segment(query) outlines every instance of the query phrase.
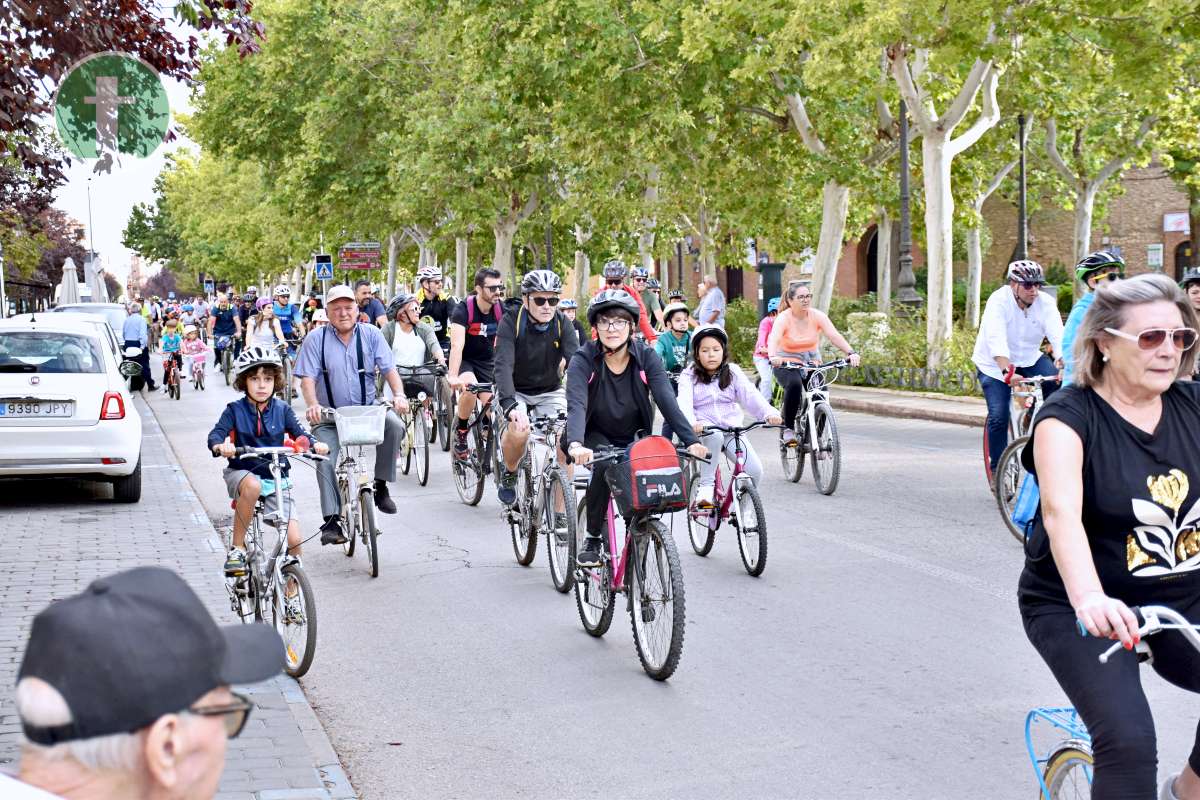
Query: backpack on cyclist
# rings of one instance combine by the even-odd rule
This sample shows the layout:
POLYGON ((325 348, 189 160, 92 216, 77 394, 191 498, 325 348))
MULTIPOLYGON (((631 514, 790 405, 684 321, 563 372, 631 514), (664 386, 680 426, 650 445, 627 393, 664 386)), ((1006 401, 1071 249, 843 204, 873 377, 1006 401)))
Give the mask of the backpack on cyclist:
POLYGON ((688 504, 688 489, 684 472, 674 445, 666 438, 659 436, 648 436, 634 442, 627 448, 626 457, 606 470, 606 478, 618 511, 624 518, 638 513, 657 513, 685 509, 688 504))
MULTIPOLYGON (((467 322, 468 335, 471 333, 471 328, 474 324, 475 314, 475 296, 471 295, 466 298, 467 322)), ((503 311, 500 303, 493 303, 491 311, 497 325, 501 322, 503 311)), ((481 331, 479 335, 484 335, 485 330, 481 327, 481 331)))

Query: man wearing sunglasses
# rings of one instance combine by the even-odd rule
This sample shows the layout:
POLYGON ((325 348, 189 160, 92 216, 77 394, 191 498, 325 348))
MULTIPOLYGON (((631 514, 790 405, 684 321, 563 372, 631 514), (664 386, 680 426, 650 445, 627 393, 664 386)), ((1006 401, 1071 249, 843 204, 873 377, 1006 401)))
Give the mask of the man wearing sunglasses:
MULTIPOLYGON (((973 357, 987 406, 986 430, 990 464, 993 471, 1007 444, 1011 399, 1011 385, 1015 377, 1050 376, 1057 374, 1062 365, 1063 323, 1053 298, 1039 290, 1045 283, 1044 271, 1037 262, 1026 260, 1010 262, 1007 273, 1008 283, 995 291, 987 300, 974 349, 973 357), (1055 361, 1046 356, 1041 350, 1044 339, 1049 341, 1055 361)), ((1048 398, 1060 385, 1049 380, 1041 387, 1048 398)))
POLYGON ((231 685, 261 682, 278 674, 283 666, 284 644, 273 628, 259 624, 218 627, 197 595, 176 573, 162 567, 139 567, 94 581, 83 593, 53 603, 35 617, 18 676, 15 704, 26 739, 18 781, 0 775, 0 798, 84 800, 125 800, 129 798, 172 798, 204 800, 214 797, 224 766, 227 740, 241 733, 253 704, 230 690, 231 685))
MULTIPOLYGON (((503 458, 503 468, 498 478, 498 499, 506 506, 516 501, 516 469, 524 454, 530 431, 530 417, 553 418, 567 411, 566 396, 561 377, 567 363, 578 348, 578 340, 574 328, 558 308, 562 287, 561 279, 551 270, 534 270, 524 276, 521 285, 522 303, 506 311, 498 332, 495 349, 495 387, 502 416, 500 445, 503 458)), ((566 513, 566 509, 558 508, 555 512, 566 513)))
POLYGON ((622 290, 629 294, 636 302, 640 311, 638 322, 639 330, 645 342, 652 346, 656 343, 657 336, 642 299, 639 291, 625 283, 629 270, 625 263, 618 259, 613 259, 606 262, 602 271, 605 283, 601 291, 622 290))
MULTIPOLYGON (((447 379, 451 387, 459 392, 453 456, 461 460, 466 459, 469 453, 467 442, 468 421, 476 403, 476 395, 466 390, 469 384, 492 384, 495 340, 503 312, 501 272, 491 268, 481 268, 476 274, 474 282, 475 291, 453 310, 450 317, 450 336, 451 344, 447 379)), ((491 397, 491 392, 481 392, 477 398, 486 406, 491 397)))
POLYGON ((1121 256, 1105 251, 1096 251, 1083 258, 1076 266, 1076 278, 1087 287, 1087 292, 1074 304, 1065 324, 1063 338, 1063 385, 1071 383, 1074 370, 1074 343, 1079 326, 1095 298, 1095 292, 1100 286, 1124 278, 1125 264, 1121 256))

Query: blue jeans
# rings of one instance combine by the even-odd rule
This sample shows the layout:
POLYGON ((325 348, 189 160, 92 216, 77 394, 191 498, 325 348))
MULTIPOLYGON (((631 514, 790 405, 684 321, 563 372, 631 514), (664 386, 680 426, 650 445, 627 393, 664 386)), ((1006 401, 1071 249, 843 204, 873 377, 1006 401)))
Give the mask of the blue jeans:
MULTIPOLYGON (((1008 432, 1011 404, 1011 387, 1002 381, 978 372, 978 376, 987 406, 986 430, 988 434, 990 466, 994 470, 1008 442, 1008 432)), ((1043 354, 1032 366, 1016 368, 1016 374, 1024 377, 1056 375, 1058 371, 1049 356, 1043 354)), ((1060 385, 1056 382, 1046 382, 1042 386, 1044 396, 1048 398, 1060 385)))

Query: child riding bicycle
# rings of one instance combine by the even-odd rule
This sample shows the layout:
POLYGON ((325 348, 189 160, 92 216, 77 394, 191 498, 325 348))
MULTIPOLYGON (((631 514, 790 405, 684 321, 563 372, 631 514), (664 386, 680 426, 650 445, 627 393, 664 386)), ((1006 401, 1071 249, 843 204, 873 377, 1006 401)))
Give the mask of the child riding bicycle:
MULTIPOLYGON (((743 409, 758 419, 776 425, 783 423, 781 414, 766 401, 738 366, 730 363, 728 353, 728 334, 718 326, 703 326, 694 332, 691 345, 692 363, 680 376, 678 391, 679 406, 697 434, 702 434, 704 426, 736 427, 742 424, 743 409)), ((696 504, 697 508, 711 508, 713 504, 714 482, 718 459, 714 458, 700 464, 696 504)), ((703 436, 701 440, 710 452, 717 453, 723 448, 730 458, 734 458, 734 440, 731 435, 716 431, 703 436)), ((746 455, 745 470, 756 487, 763 473, 762 464, 748 440, 742 440, 746 455)))
POLYGON ((184 359, 185 374, 191 377, 193 384, 197 382, 196 378, 197 372, 201 373, 201 379, 206 363, 206 356, 209 349, 208 345, 199 338, 199 329, 195 326, 186 326, 184 330, 184 338, 181 344, 180 349, 184 359))
POLYGON ((165 374, 168 368, 168 362, 173 363, 176 369, 182 369, 182 359, 181 354, 182 340, 179 323, 174 319, 168 319, 161 338, 161 351, 164 357, 164 390, 167 382, 165 374))
MULTIPOLYGON (((256 503, 263 496, 267 514, 280 512, 267 461, 234 457, 235 446, 256 447, 283 446, 285 433, 306 449, 309 443, 309 435, 290 407, 273 395, 282 388, 284 375, 279 354, 274 348, 254 346, 242 352, 234 366, 234 389, 245 394, 242 398, 228 404, 208 436, 208 445, 215 455, 230 459, 223 473, 229 496, 236 501, 231 549, 224 564, 225 576, 238 577, 246 574, 245 534, 256 503)), ((288 509, 287 534, 290 554, 299 557, 301 538, 296 506, 292 499, 287 460, 282 460, 283 494, 288 509)), ((328 454, 328 447, 318 441, 312 448, 320 455, 328 454)), ((288 597, 296 595, 296 587, 288 586, 288 597)))

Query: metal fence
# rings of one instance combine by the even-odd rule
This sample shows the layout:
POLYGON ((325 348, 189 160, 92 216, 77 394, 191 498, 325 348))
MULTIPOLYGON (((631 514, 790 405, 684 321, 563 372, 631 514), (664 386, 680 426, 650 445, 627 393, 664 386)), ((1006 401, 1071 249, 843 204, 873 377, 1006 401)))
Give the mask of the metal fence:
POLYGON ((981 389, 976 372, 959 370, 948 370, 868 364, 863 364, 860 368, 846 371, 845 377, 850 384, 878 387, 891 387, 912 390, 927 391, 967 395, 982 395, 981 389))

